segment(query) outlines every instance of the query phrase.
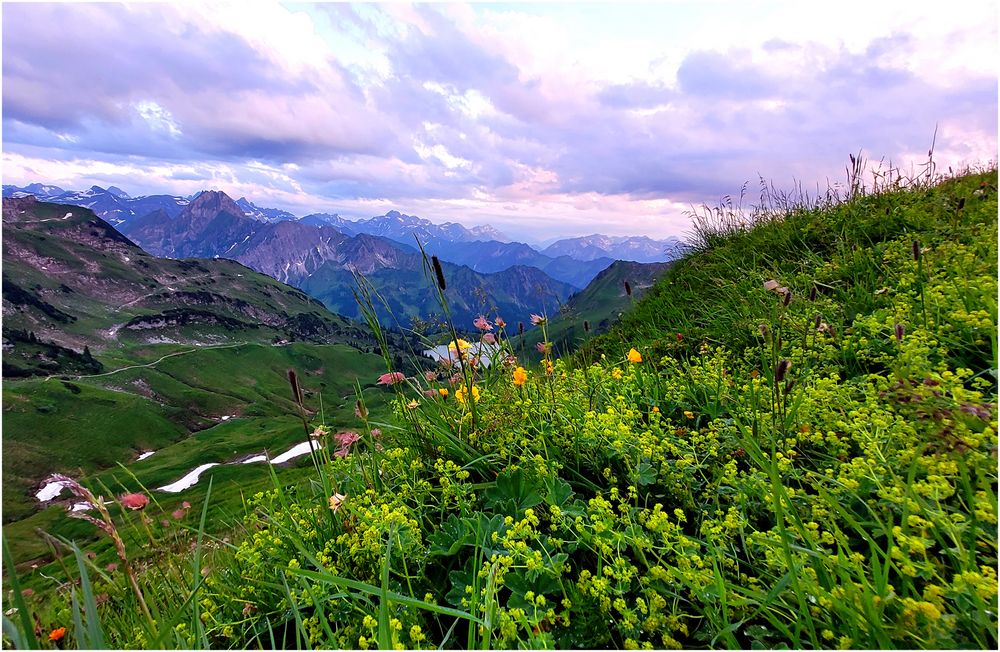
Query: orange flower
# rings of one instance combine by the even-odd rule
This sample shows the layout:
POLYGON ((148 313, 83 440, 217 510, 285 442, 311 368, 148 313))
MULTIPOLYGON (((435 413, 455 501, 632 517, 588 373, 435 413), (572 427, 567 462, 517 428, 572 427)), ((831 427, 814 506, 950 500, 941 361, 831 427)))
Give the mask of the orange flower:
POLYGON ((66 627, 61 627, 52 631, 49 635, 49 641, 57 641, 61 640, 64 636, 66 632, 66 627))
POLYGON ((527 375, 526 371, 523 367, 519 366, 513 371, 513 384, 516 386, 520 386, 524 385, 527 379, 527 375))
POLYGON ((631 348, 627 356, 628 361, 633 364, 642 362, 642 356, 635 348, 631 348))

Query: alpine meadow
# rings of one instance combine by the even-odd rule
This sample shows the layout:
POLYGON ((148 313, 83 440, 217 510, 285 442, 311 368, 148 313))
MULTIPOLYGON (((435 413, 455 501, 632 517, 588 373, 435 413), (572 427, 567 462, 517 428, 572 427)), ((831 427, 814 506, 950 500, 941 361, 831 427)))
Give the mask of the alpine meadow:
POLYGON ((997 6, 978 0, 924 8, 853 3, 835 7, 771 0, 759 3, 278 3, 3 3, 2 418, 2 649, 492 649, 995 650, 1000 646, 998 555, 998 279, 997 74, 997 6))

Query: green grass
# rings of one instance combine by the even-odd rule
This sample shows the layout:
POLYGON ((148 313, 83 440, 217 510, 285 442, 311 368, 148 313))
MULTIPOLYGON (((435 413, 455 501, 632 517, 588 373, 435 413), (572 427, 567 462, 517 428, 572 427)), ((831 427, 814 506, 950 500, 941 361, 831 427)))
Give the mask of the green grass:
MULTIPOLYGON (((145 624, 124 579, 92 570, 93 588, 79 591, 109 596, 96 631, 92 621, 69 625, 67 645, 100 638, 121 647, 209 647, 718 648, 995 649, 997 644, 997 177, 994 169, 936 183, 884 189, 822 207, 745 215, 753 229, 731 219, 699 222, 698 250, 680 262, 613 328, 572 357, 530 365, 525 375, 499 364, 450 383, 451 369, 369 393, 391 399, 355 426, 361 436, 342 457, 329 456, 247 489, 238 503, 230 466, 216 472, 221 520, 232 519, 227 539, 199 546, 201 528, 181 532, 155 505, 120 520, 142 569, 139 585, 161 616, 156 625, 145 624), (767 290, 770 279, 792 293, 767 290)), ((193 457, 235 455, 245 439, 273 437, 249 418, 206 433, 193 457)), ((44 631, 69 622, 81 611, 65 595, 23 606, 40 613, 44 631)), ((136 470, 161 479, 182 465, 168 455, 136 470)), ((196 376, 199 392, 221 379, 211 369, 196 376)), ((29 636, 12 618, 4 626, 14 639, 29 636)), ((80 570, 49 568, 49 577, 76 578, 80 570)), ((105 542, 99 560, 113 559, 105 542)))
MULTIPOLYGON (((899 261, 891 256, 892 247, 907 236, 933 248, 938 243, 951 242, 968 246, 988 233, 995 218, 991 199, 979 199, 979 183, 989 183, 989 175, 970 175, 935 186, 875 194, 826 208, 795 210, 780 219, 744 217, 753 229, 726 232, 725 223, 707 213, 702 219, 704 235, 698 254, 681 260, 635 309, 627 313, 616 331, 592 342, 590 354, 627 351, 627 342, 646 342, 658 353, 694 353, 701 342, 720 344, 739 351, 755 344, 760 321, 775 314, 771 295, 760 291, 763 283, 773 278, 792 290, 796 299, 809 297, 815 286, 818 296, 817 311, 825 322, 842 332, 858 317, 889 307, 900 292, 899 261), (686 339, 680 346, 675 340, 678 332, 686 339)), ((967 301, 982 301, 991 289, 968 278, 968 272, 959 266, 951 283, 960 284, 967 301)), ((989 362, 988 330, 971 341, 973 347, 987 347, 974 355, 979 366, 989 362)))
MULTIPOLYGON (((545 331, 554 354, 561 357, 572 353, 592 337, 610 330, 623 314, 627 313, 654 283, 670 267, 669 263, 644 264, 626 261, 616 261, 593 280, 584 290, 571 296, 558 314, 552 315, 545 331), (632 296, 626 292, 625 285, 628 281, 632 296)), ((541 357, 535 350, 535 346, 545 338, 542 329, 530 328, 514 343, 523 360, 536 360, 541 357)))
MULTIPOLYGON (((102 469, 116 469, 118 464, 126 464, 146 486, 156 487, 174 481, 199 464, 230 459, 234 455, 269 449, 274 456, 302 440, 302 428, 291 399, 285 372, 295 368, 302 379, 307 407, 332 425, 353 423, 356 382, 365 391, 366 401, 376 407, 384 403, 384 392, 373 387, 384 366, 380 358, 343 345, 321 346, 297 343, 278 347, 250 344, 226 348, 196 350, 172 345, 146 346, 134 353, 135 359, 155 361, 170 353, 193 352, 164 359, 153 367, 134 369, 91 378, 12 381, 4 382, 4 410, 3 469, 5 526, 13 528, 37 509, 33 496, 39 482, 54 471, 116 485, 111 477, 122 473, 97 473, 102 469), (157 455, 133 464, 139 452, 156 449, 157 455), (221 416, 245 416, 222 423, 221 416)), ((38 544, 22 548, 23 536, 10 543, 18 562, 38 556, 38 544)), ((21 530, 33 533, 34 521, 29 521, 21 530)))
POLYGON ((78 469, 88 472, 130 459, 138 448, 161 448, 187 434, 182 427, 168 419, 159 406, 147 399, 82 383, 32 380, 4 383, 3 394, 4 411, 3 462, 3 508, 5 524, 31 513, 33 507, 29 497, 38 481, 56 470, 74 472, 78 469))

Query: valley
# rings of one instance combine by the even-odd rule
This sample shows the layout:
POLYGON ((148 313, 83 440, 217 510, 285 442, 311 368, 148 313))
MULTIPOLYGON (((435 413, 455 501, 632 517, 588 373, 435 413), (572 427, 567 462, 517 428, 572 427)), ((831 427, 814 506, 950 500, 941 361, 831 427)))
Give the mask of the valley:
MULTIPOLYGON (((300 373, 308 415, 334 429, 361 427, 354 404, 361 399, 373 410, 383 410, 391 393, 375 384, 386 365, 380 343, 359 320, 356 273, 362 273, 381 295, 374 309, 385 326, 390 359, 415 371, 429 363, 421 355, 443 326, 441 307, 420 253, 409 246, 371 234, 345 235, 326 227, 254 220, 239 211, 253 204, 237 204, 222 193, 204 192, 182 205, 172 217, 162 209, 147 217, 118 224, 157 255, 153 255, 87 208, 23 196, 4 199, 4 391, 3 520, 16 563, 50 559, 51 552, 39 529, 57 536, 82 537, 81 523, 63 518, 66 497, 41 502, 34 496, 52 473, 63 473, 116 493, 150 490, 167 510, 202 493, 211 479, 220 500, 212 509, 235 514, 248 490, 272 482, 266 465, 239 464, 267 453, 274 457, 302 443, 302 427, 285 375, 290 368, 300 373), (176 496, 157 490, 200 468, 199 481, 176 496), (328 248, 314 246, 312 264, 292 264, 287 258, 307 248, 316 237, 328 248), (230 237, 246 244, 229 248, 243 263, 216 254, 230 237), (252 266, 301 285, 301 291, 246 266, 252 266), (406 331, 418 321, 431 340, 406 331)), ((527 322, 530 314, 556 312, 576 287, 555 281, 535 267, 517 265, 486 273, 445 261, 450 311, 461 330, 471 331, 474 316, 500 314, 527 322)), ((275 473, 294 478, 311 464, 308 455, 281 463, 275 473)), ((63 193, 61 199, 80 198, 80 193, 63 193)), ((588 308, 600 312, 602 299, 588 308)))

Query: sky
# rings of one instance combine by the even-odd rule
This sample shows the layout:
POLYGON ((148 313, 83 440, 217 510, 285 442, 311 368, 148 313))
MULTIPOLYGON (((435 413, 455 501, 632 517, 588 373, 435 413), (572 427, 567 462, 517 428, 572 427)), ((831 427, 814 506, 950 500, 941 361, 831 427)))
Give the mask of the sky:
POLYGON ((997 159, 998 71, 997 2, 753 2, 379 4, 232 2, 97 4, 2 3, 2 150, 4 184, 52 183, 68 189, 115 185, 132 194, 188 194, 208 188, 301 215, 325 211, 356 219, 396 210, 440 222, 492 225, 518 240, 590 234, 685 236, 692 211, 745 191, 751 204, 763 180, 780 190, 802 189, 812 194, 844 186, 849 155, 861 153, 872 169, 892 167, 918 175, 933 142, 937 172, 989 165, 997 159))

